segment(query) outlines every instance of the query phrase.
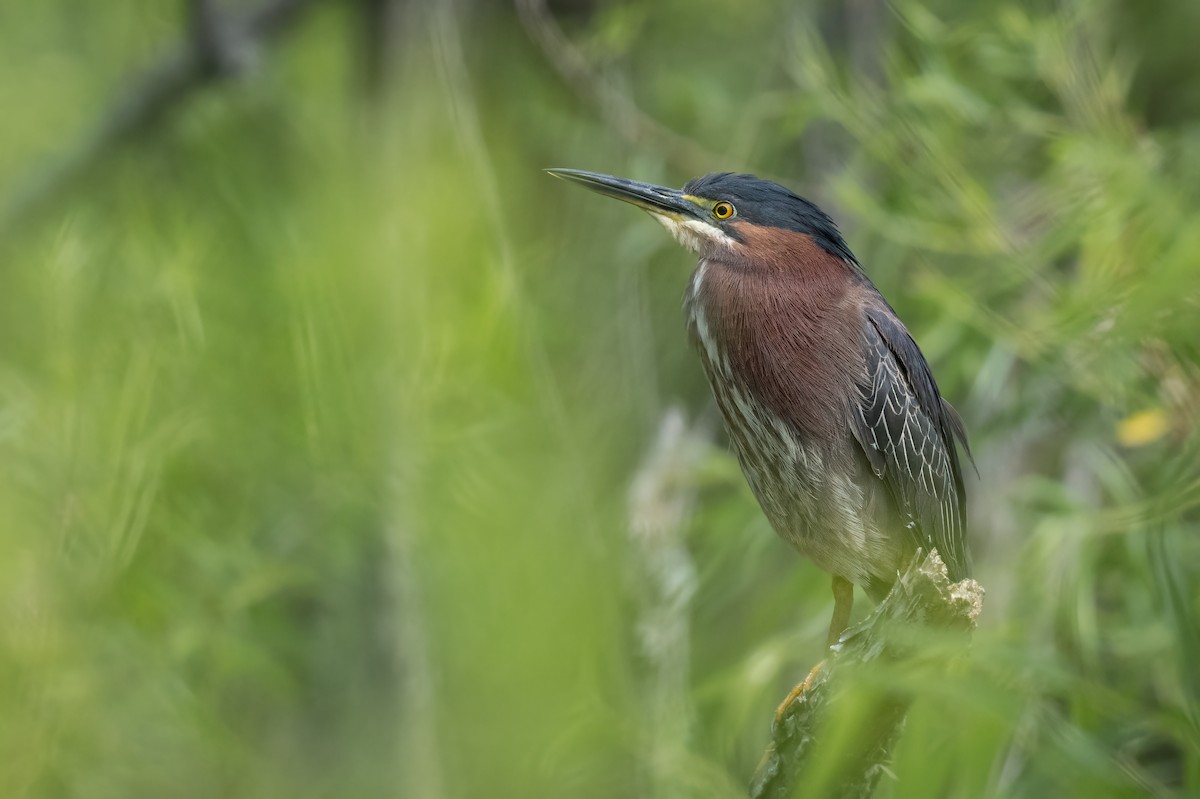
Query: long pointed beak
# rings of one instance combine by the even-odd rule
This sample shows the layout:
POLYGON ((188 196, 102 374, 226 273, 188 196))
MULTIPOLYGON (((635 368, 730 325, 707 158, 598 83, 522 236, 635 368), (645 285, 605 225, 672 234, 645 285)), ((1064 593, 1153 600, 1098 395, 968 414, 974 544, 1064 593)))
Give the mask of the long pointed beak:
POLYGON ((598 173, 572 169, 553 168, 544 170, 549 174, 581 185, 603 195, 625 201, 651 212, 677 218, 699 219, 707 210, 690 200, 679 190, 598 173))

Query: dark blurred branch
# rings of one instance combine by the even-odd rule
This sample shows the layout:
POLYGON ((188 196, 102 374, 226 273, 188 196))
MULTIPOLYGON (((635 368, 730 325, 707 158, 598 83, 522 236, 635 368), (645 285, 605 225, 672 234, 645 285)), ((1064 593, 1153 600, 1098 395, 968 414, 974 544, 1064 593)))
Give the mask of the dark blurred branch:
POLYGON ((188 7, 188 24, 195 51, 202 62, 203 71, 213 74, 233 73, 239 71, 249 58, 250 53, 240 41, 236 31, 229 28, 217 0, 191 0, 188 7))
POLYGON ((397 50, 396 43, 401 31, 401 20, 408 5, 408 0, 358 0, 362 49, 362 83, 365 94, 371 99, 378 99, 384 92, 394 66, 392 59, 397 50))
POLYGON ((318 0, 268 0, 257 8, 242 13, 222 12, 215 0, 191 0, 188 9, 189 33, 157 62, 132 79, 128 88, 119 95, 88 131, 58 159, 40 168, 10 195, 0 211, 0 239, 45 208, 89 173, 110 152, 157 124, 199 88, 236 74, 251 64, 261 47, 282 33, 318 0))
POLYGON ((896 691, 875 695, 856 678, 855 668, 874 662, 898 663, 918 656, 911 644, 904 639, 903 630, 919 627, 970 632, 982 608, 984 590, 973 579, 951 584, 942 560, 935 552, 917 559, 901 577, 892 591, 863 622, 847 631, 810 686, 784 709, 772 729, 772 740, 751 786, 751 799, 780 799, 793 796, 802 784, 807 789, 804 794, 854 799, 870 797, 884 772, 912 698, 896 691), (822 746, 822 736, 839 720, 839 712, 852 704, 851 699, 870 704, 866 711, 856 708, 853 719, 857 724, 852 735, 839 737, 839 744, 846 749, 835 752, 822 746))
POLYGON ((528 33, 563 79, 598 108, 604 119, 620 135, 631 143, 652 145, 670 162, 690 175, 710 171, 723 159, 695 142, 668 128, 641 111, 631 98, 620 92, 600 76, 579 49, 570 41, 547 8, 544 0, 515 0, 519 18, 528 33))

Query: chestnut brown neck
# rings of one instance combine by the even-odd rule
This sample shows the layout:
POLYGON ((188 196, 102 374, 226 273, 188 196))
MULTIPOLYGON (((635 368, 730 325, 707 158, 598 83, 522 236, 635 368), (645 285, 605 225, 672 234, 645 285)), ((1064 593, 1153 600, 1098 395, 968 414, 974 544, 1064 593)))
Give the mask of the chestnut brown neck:
POLYGON ((820 247, 804 234, 743 224, 738 231, 742 244, 732 253, 703 261, 689 293, 689 327, 702 356, 710 358, 703 334, 729 368, 732 378, 780 418, 793 424, 807 440, 836 440, 846 420, 845 398, 852 396, 853 380, 862 367, 862 354, 852 345, 860 338, 862 298, 859 281, 846 279, 855 267, 820 247), (696 322, 698 313, 703 315, 704 330, 696 322))

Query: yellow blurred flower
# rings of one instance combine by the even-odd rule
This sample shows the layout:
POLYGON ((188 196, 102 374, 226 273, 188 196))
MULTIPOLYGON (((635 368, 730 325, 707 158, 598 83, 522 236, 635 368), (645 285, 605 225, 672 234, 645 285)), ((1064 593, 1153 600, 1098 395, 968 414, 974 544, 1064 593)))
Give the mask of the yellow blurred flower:
POLYGON ((1169 428, 1169 424, 1166 414, 1160 409, 1148 409, 1133 414, 1124 419, 1117 425, 1116 434, 1119 443, 1127 447, 1137 447, 1152 443, 1165 435, 1169 428))

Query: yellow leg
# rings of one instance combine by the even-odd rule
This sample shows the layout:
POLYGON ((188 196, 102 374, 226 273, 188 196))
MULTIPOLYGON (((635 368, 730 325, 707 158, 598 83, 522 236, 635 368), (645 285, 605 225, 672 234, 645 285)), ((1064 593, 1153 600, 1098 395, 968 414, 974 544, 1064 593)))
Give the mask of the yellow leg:
POLYGON ((842 634, 848 626, 854 599, 854 587, 852 583, 844 578, 836 575, 832 579, 832 587, 835 603, 827 640, 827 646, 831 647, 838 643, 842 634))
MULTIPOLYGON (((841 636, 847 627, 853 605, 853 584, 844 578, 835 575, 832 580, 832 587, 835 603, 827 639, 827 646, 831 647, 839 642, 841 636)), ((776 721, 781 720, 787 708, 810 689, 826 663, 824 659, 812 668, 804 680, 793 688, 776 710, 776 721)))

